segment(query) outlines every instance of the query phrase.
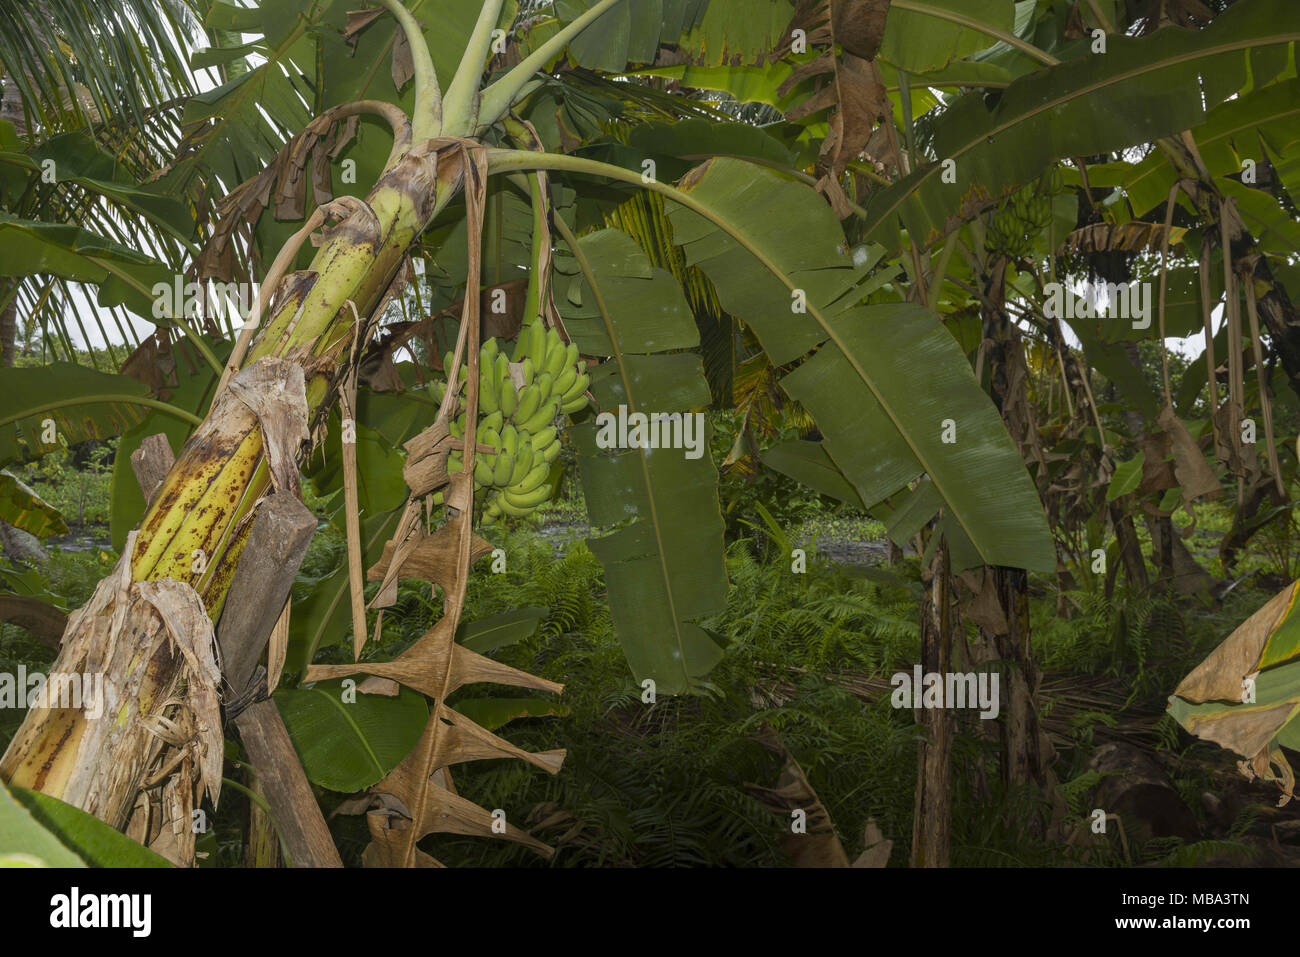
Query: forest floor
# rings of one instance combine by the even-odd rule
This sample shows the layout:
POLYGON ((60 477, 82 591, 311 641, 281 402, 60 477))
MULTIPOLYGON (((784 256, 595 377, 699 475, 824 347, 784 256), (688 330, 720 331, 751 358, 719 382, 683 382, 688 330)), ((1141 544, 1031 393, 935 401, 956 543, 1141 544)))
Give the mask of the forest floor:
MULTIPOLYGON (((1098 806, 1111 814, 1107 837, 1094 836, 1088 827, 1075 825, 1061 838, 1074 846, 1067 859, 1078 863, 1300 866, 1300 800, 1279 808, 1276 784, 1244 777, 1232 752, 1194 740, 1164 716, 1165 698, 1177 680, 1268 596, 1246 583, 1227 610, 1219 602, 1204 622, 1192 611, 1184 630, 1201 630, 1162 649, 1159 629, 1150 627, 1162 606, 1150 603, 1098 610, 1085 606, 1073 622, 1057 619, 1054 594, 1034 598, 1036 649, 1044 670, 1038 693, 1042 727, 1057 755, 1053 770, 1070 799, 1072 819, 1080 820, 1098 806), (1121 626, 1101 628, 1116 643, 1111 660, 1083 659, 1070 643, 1093 641, 1091 616, 1121 626), (1098 841, 1095 856, 1087 848, 1098 841)), ((750 715, 803 708, 811 678, 849 694, 859 710, 889 715, 890 671, 908 652, 896 647, 872 667, 819 665, 770 667, 759 663, 749 682, 750 715)), ((788 525, 788 544, 809 551, 810 571, 833 604, 854 569, 887 563, 889 549, 881 526, 872 520, 818 515, 788 525)), ((112 564, 108 526, 90 522, 46 543, 72 592, 88 589, 112 564)), ((563 503, 545 510, 539 522, 517 535, 546 543, 557 558, 591 533, 581 507, 563 503)), ((602 738, 661 740, 666 729, 640 720, 635 706, 592 714, 590 728, 572 732, 602 738)), ((880 816, 879 801, 859 807, 847 797, 830 800, 841 834, 859 829, 861 815, 880 816)), ((1220 531, 1213 517, 1198 516, 1198 528, 1188 542, 1204 564, 1210 565, 1220 531)), ((326 562, 338 559, 341 537, 329 529, 312 544, 326 562)), ((980 804, 981 776, 968 780, 968 761, 954 770, 957 788, 974 790, 965 799, 980 804)), ((910 800, 900 792, 893 837, 901 838, 910 800)), ((1244 565, 1254 578, 1264 571, 1268 556, 1255 554, 1244 565)), ((811 768, 808 776, 828 792, 834 788, 821 768, 811 768)), ((673 725, 684 736, 676 747, 693 748, 689 721, 673 725)), ((986 733, 976 721, 962 732, 977 740, 986 733)), ((879 770, 879 774, 907 776, 904 767, 879 770)), ((575 753, 572 771, 579 781, 583 766, 575 753)), ((875 780, 868 790, 880 790, 885 783, 875 780)), ((755 521, 754 540, 765 535, 755 521)), ((906 790, 907 781, 887 785, 906 790)), ((736 702, 737 720, 746 707, 736 702)), ((644 798, 628 795, 629 805, 644 798)))

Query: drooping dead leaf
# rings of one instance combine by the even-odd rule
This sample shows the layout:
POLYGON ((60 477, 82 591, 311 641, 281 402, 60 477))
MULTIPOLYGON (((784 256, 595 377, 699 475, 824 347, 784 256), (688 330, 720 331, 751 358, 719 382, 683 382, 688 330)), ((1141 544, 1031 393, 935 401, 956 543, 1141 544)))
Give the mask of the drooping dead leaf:
POLYGON ((562 690, 562 685, 529 674, 476 653, 454 642, 455 622, 445 615, 432 628, 394 660, 387 662, 370 661, 333 665, 313 665, 308 668, 306 681, 314 681, 347 677, 360 673, 387 677, 438 699, 464 685, 482 681, 556 693, 562 690))
POLYGON ((1249 780, 1253 780, 1257 777, 1267 781, 1276 782, 1282 792, 1282 796, 1278 803, 1278 807, 1285 806, 1294 796, 1295 774, 1280 747, 1268 750, 1261 750, 1248 761, 1238 762, 1238 770, 1249 780), (1272 771, 1275 766, 1278 772, 1272 771))
POLYGON ((1287 702, 1269 707, 1256 708, 1242 707, 1207 715, 1192 714, 1187 720, 1187 728, 1191 733, 1241 754, 1252 756, 1267 753, 1269 742, 1300 708, 1300 704, 1287 702))
MULTIPOLYGON (((368 570, 367 581, 393 581, 399 578, 416 578, 426 580, 445 589, 454 582, 458 571, 456 550, 458 544, 454 537, 454 529, 445 524, 432 534, 418 533, 410 538, 406 547, 397 546, 391 541, 386 543, 382 557, 368 570), (399 561, 393 562, 394 554, 400 554, 399 561)), ((471 566, 493 550, 490 543, 475 535, 473 539, 470 560, 471 566)))
POLYGON ((1157 422, 1170 437, 1174 459, 1173 469, 1183 493, 1184 500, 1190 502, 1202 497, 1212 498, 1221 493, 1221 486, 1217 477, 1184 424, 1170 405, 1166 405, 1158 415, 1157 422))
POLYGON ((1213 700, 1240 701, 1243 679, 1258 670, 1260 659, 1268 639, 1291 610, 1300 586, 1299 582, 1286 587, 1241 625, 1203 661, 1179 683, 1173 694, 1190 702, 1199 703, 1213 700))
POLYGON ((449 427, 445 420, 440 419, 403 445, 407 455, 403 470, 403 477, 413 496, 417 498, 445 485, 448 477, 447 466, 447 457, 451 449, 451 436, 449 427))
POLYGON ((836 833, 828 812, 812 788, 800 766, 773 728, 765 726, 753 739, 782 759, 783 765, 776 787, 770 788, 750 783, 743 784, 747 793, 770 811, 789 822, 797 811, 803 811, 805 831, 801 833, 790 831, 781 838, 780 845, 796 867, 850 867, 850 862, 836 833))
POLYGON ((414 68, 411 49, 404 30, 396 30, 392 53, 391 74, 394 86, 400 92, 414 75, 414 68))
POLYGON ((800 0, 781 44, 772 52, 778 57, 791 53, 795 29, 804 30, 806 42, 810 45, 820 45, 836 42, 853 55, 868 60, 873 59, 878 51, 883 37, 889 8, 889 0, 800 0))
POLYGON ((400 692, 400 685, 390 679, 381 678, 372 676, 366 679, 357 685, 357 691, 366 694, 371 694, 389 697, 396 697, 400 692))
POLYGON ((1253 707, 1244 705, 1208 714, 1189 714, 1183 722, 1189 732, 1244 756, 1246 760, 1238 762, 1238 770, 1250 780, 1257 778, 1277 783, 1282 793, 1279 806, 1287 805, 1294 795, 1294 774, 1281 749, 1273 743, 1275 736, 1300 713, 1300 702, 1292 700, 1271 706, 1253 707))
POLYGON ((353 644, 354 658, 359 658, 366 638, 366 605, 364 597, 363 564, 358 497, 358 484, 355 435, 348 436, 348 427, 355 424, 356 390, 357 379, 355 357, 356 338, 354 333, 352 359, 339 385, 340 413, 344 424, 340 442, 343 471, 345 524, 349 581, 350 608, 353 621, 353 644))
POLYGON ((449 833, 500 838, 519 843, 548 858, 553 855, 552 849, 508 821, 498 823, 491 813, 450 791, 435 779, 434 772, 445 768, 449 763, 488 758, 520 757, 552 773, 557 772, 565 754, 561 751, 533 755, 519 749, 445 707, 438 706, 412 754, 372 789, 372 797, 379 795, 380 809, 366 815, 372 839, 367 866, 442 866, 416 847, 417 842, 430 833, 449 833))
POLYGON ((1058 247, 1058 254, 1069 252, 1081 254, 1099 252, 1127 252, 1160 251, 1166 235, 1172 245, 1181 241, 1186 232, 1185 227, 1173 227, 1166 233, 1162 223, 1134 220, 1123 224, 1096 223, 1072 231, 1065 236, 1058 247))
MULTIPOLYGON (((797 8, 784 42, 774 53, 778 57, 790 52, 795 28, 805 31, 807 45, 828 47, 817 59, 796 66, 777 91, 783 96, 806 79, 821 78, 822 87, 787 112, 787 118, 793 122, 834 106, 817 163, 819 178, 816 185, 842 219, 854 211, 839 181, 849 163, 867 153, 879 120, 890 115, 891 109, 879 69, 873 59, 881 41, 888 10, 888 0, 804 0, 797 8)), ((877 151, 888 152, 888 147, 878 142, 877 151)))
MULTIPOLYGON (((197 278, 214 277, 229 280, 235 278, 235 248, 241 235, 245 238, 274 199, 276 218, 288 220, 302 219, 306 211, 306 166, 310 162, 314 199, 320 205, 333 198, 329 160, 336 157, 356 133, 358 113, 380 114, 394 129, 395 139, 390 159, 408 149, 411 143, 411 122, 397 106, 379 101, 366 100, 341 104, 322 113, 288 141, 260 173, 235 187, 216 206, 214 227, 195 264, 197 278)), ((199 147, 205 137, 212 135, 210 124, 203 124, 189 130, 180 148, 182 152, 199 147)))
POLYGON ((1167 432, 1148 432, 1143 433, 1141 442, 1142 466, 1142 474, 1138 490, 1140 495, 1145 495, 1175 487, 1178 483, 1170 456, 1172 440, 1167 432))

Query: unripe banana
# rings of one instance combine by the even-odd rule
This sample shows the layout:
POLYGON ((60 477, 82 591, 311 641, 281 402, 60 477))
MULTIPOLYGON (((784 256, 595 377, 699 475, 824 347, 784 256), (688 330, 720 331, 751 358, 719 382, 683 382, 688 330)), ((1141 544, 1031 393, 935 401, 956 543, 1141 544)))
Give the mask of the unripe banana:
POLYGON ((518 433, 513 425, 508 424, 500 431, 503 450, 510 453, 512 456, 516 454, 518 447, 518 433))
POLYGON ((498 392, 488 371, 491 365, 481 368, 479 379, 479 400, 482 411, 486 413, 498 412, 500 408, 498 392))
POLYGON ((554 384, 554 377, 550 372, 544 371, 537 376, 535 384, 540 390, 542 403, 544 403, 552 396, 554 384))
POLYGON ((505 489, 502 501, 521 509, 534 508, 547 500, 550 494, 550 485, 542 484, 528 492, 516 494, 510 489, 505 489))
POLYGON ((464 412, 450 422, 449 429, 451 435, 457 438, 463 439, 465 434, 465 419, 464 412))
POLYGON ((483 345, 481 350, 481 354, 489 358, 495 358, 498 353, 498 344, 496 339, 493 338, 486 341, 483 345))
POLYGON ((541 320, 537 318, 530 328, 528 346, 526 354, 532 360, 534 367, 541 367, 544 362, 546 354, 546 330, 541 320))
POLYGON ((514 470, 515 461, 511 452, 503 450, 496 458, 495 466, 492 471, 491 484, 497 487, 507 486, 514 470))
POLYGON ((518 406, 518 395, 515 390, 513 383, 507 374, 499 387, 498 398, 498 405, 505 418, 512 418, 518 406))
POLYGON ((541 462, 531 468, 527 474, 518 482, 508 487, 505 491, 516 496, 531 492, 544 482, 550 471, 550 463, 541 462))
POLYGON ((527 476, 533 465, 534 454, 532 444, 527 443, 521 445, 515 458, 515 464, 508 485, 512 486, 516 485, 527 476))
POLYGON ((480 354, 480 372, 486 376, 494 392, 498 391, 500 383, 500 379, 494 355, 489 354, 485 349, 481 349, 480 354))
POLYGON ((546 372, 550 373, 552 379, 556 378, 564 365, 567 347, 554 328, 548 330, 546 339, 547 343, 547 353, 544 367, 546 372))
POLYGON ((530 507, 519 507, 512 504, 502 495, 499 504, 500 510, 506 514, 516 517, 524 517, 530 514, 534 509, 530 507))
MULTIPOLYGON (((496 426, 488 426, 480 432, 479 442, 492 447, 497 451, 492 454, 485 457, 492 459, 501 452, 501 440, 498 432, 496 426)), ((489 420, 484 420, 485 424, 489 420)))
POLYGON ((525 386, 530 385, 534 382, 534 374, 535 366, 531 359, 526 356, 522 362, 523 381, 525 386))
MULTIPOLYGON (((585 394, 590 382, 590 375, 584 373, 577 376, 574 381, 562 395, 563 404, 566 405, 572 404, 576 399, 581 398, 585 406, 586 398, 585 394)), ((573 411, 566 408, 564 411, 573 411)))
POLYGON ((554 382, 554 391, 556 394, 565 395, 571 387, 578 374, 578 370, 576 365, 569 364, 565 366, 554 382))
POLYGON ((475 458, 474 477, 476 484, 480 486, 487 486, 493 484, 494 472, 493 468, 488 461, 488 456, 481 454, 477 454, 475 458))
POLYGON ((521 431, 526 431, 530 433, 537 433, 550 424, 560 410, 560 399, 556 396, 545 403, 529 418, 519 422, 518 427, 521 431))
POLYGON ((554 441, 557 436, 557 429, 553 426, 548 426, 531 437, 530 443, 534 448, 543 449, 547 447, 554 441))
MULTIPOLYGON (((512 420, 517 423, 529 418, 537 411, 541 404, 542 397, 536 383, 525 387, 519 394, 518 404, 512 420)), ((527 431, 521 427, 519 431, 527 431)))
POLYGON ((559 454, 561 450, 561 440, 557 438, 552 443, 543 453, 543 460, 547 463, 551 463, 559 454))
MULTIPOLYGON (((479 442, 484 442, 484 434, 490 430, 494 435, 498 435, 500 429, 503 423, 503 417, 500 411, 497 410, 482 418, 476 433, 479 442)), ((498 442, 491 442, 486 444, 496 445, 498 442)))

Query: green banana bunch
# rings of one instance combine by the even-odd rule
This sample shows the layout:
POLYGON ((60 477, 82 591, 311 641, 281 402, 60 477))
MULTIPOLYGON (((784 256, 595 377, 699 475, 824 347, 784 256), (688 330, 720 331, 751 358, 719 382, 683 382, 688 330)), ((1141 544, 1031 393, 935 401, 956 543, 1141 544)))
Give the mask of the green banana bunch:
POLYGON ((1053 197, 1063 190, 1062 168, 1055 164, 1035 181, 1022 188, 1000 203, 992 215, 986 235, 986 247, 991 254, 1004 255, 1012 259, 1020 258, 1030 253, 1034 241, 1040 233, 1050 225, 1053 217, 1053 197))
POLYGON ((1004 255, 1011 259, 1018 259, 1028 254, 1037 235, 1050 224, 1052 216, 1052 201, 1051 184, 1060 178, 1058 169, 1031 188, 1021 189, 1002 202, 992 216, 986 235, 986 246, 989 252, 996 255, 1004 255))
MULTIPOLYGON (((479 444, 493 446, 495 452, 475 454, 474 478, 476 490, 483 490, 483 522, 488 525, 502 515, 525 516, 549 499, 554 484, 551 480, 552 465, 562 448, 555 421, 558 415, 575 413, 586 407, 590 377, 574 343, 565 344, 557 332, 538 319, 521 331, 512 354, 508 359, 495 338, 483 343, 479 355, 479 423, 474 431, 479 444)), ((450 425, 452 435, 463 440, 468 432, 462 398, 461 412, 450 425)), ((454 473, 464 470, 464 452, 455 449, 448 457, 448 471, 454 473)), ((432 386, 434 397, 441 402, 449 385, 439 379, 432 386)), ((461 373, 457 391, 464 396, 465 376, 461 373)), ((450 369, 453 356, 449 351, 444 358, 444 367, 450 369)))

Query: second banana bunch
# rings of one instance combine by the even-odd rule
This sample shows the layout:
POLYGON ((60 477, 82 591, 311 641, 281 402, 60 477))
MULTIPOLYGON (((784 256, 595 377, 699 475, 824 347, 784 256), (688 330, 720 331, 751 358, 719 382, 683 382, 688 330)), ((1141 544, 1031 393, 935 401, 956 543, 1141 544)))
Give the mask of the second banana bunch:
MULTIPOLYGON (((485 489, 483 522, 489 524, 504 514, 517 517, 527 515, 549 499, 553 486, 548 480, 552 463, 562 449, 555 420, 558 415, 576 413, 588 405, 586 392, 591 379, 574 343, 566 345, 554 329, 547 329, 539 318, 520 332, 512 357, 508 358, 495 338, 481 345, 479 368, 479 419, 476 429, 476 442, 496 448, 495 454, 476 453, 474 475, 476 491, 485 489), (517 388, 510 366, 519 363, 523 385, 517 388)), ((466 414, 464 410, 465 374, 462 366, 458 385, 462 410, 450 427, 453 437, 466 438, 466 414)), ((448 471, 454 473, 463 470, 463 452, 455 449, 448 458, 448 471)), ((440 402, 449 384, 438 380, 433 390, 440 402)), ((444 368, 451 369, 452 353, 444 356, 444 368)))

